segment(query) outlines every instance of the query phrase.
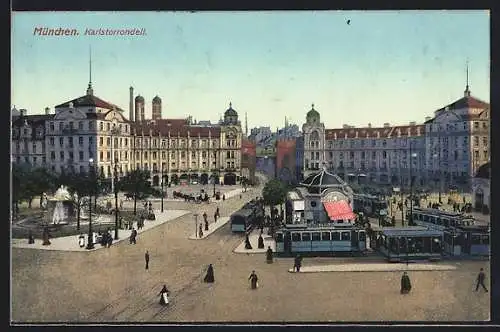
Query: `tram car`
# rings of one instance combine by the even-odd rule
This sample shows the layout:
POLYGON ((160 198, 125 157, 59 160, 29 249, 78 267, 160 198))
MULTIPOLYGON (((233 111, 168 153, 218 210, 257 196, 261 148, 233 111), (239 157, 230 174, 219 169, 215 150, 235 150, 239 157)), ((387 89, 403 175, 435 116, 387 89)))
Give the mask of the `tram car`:
POLYGON ((356 213, 362 213, 369 217, 379 217, 387 215, 388 206, 386 201, 381 199, 376 196, 364 194, 353 194, 353 211, 356 213))
POLYGON ((275 233, 276 249, 276 254, 286 255, 305 254, 332 255, 337 253, 362 254, 366 251, 366 233, 364 229, 348 225, 343 226, 339 225, 332 226, 331 224, 310 226, 303 224, 301 225, 287 225, 275 233))
POLYGON ((385 256, 389 262, 402 262, 419 259, 439 260, 442 256, 443 250, 443 232, 419 227, 402 227, 396 228, 384 229, 377 234, 375 243, 371 246, 385 256))
POLYGON ((230 216, 231 230, 233 233, 237 233, 250 232, 255 225, 255 214, 253 209, 244 208, 235 212, 230 216))
POLYGON ((447 255, 454 256, 464 255, 479 256, 490 256, 490 231, 488 226, 462 226, 460 227, 452 228, 444 230, 444 251, 447 255))
POLYGON ((448 228, 452 228, 470 226, 474 226, 474 218, 470 216, 463 215, 462 213, 452 212, 429 208, 419 208, 417 207, 412 209, 411 218, 410 217, 410 212, 408 212, 407 217, 408 220, 412 220, 413 225, 428 227, 428 228, 443 231, 448 228))

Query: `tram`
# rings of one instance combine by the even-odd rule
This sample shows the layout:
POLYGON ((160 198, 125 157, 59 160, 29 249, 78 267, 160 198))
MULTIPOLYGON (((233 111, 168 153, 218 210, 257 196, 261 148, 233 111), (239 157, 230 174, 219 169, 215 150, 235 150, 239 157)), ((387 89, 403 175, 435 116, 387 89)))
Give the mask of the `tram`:
POLYGON ((412 221, 414 225, 428 227, 428 228, 443 231, 448 228, 452 228, 468 226, 474 226, 474 221, 473 217, 463 215, 463 214, 455 212, 450 212, 437 209, 427 208, 420 208, 416 207, 412 209, 412 218, 410 219, 410 211, 407 215, 408 220, 413 220, 412 221))
POLYGON ((356 213, 362 213, 370 217, 379 217, 387 215, 387 211, 388 207, 387 202, 383 200, 376 196, 364 194, 353 194, 353 211, 356 213))
POLYGON ((231 227, 232 232, 236 233, 247 232, 251 231, 255 225, 255 212, 251 209, 240 209, 232 214, 230 217, 231 227))
POLYGON ((411 227, 399 228, 384 229, 377 235, 374 247, 381 253, 391 262, 402 262, 417 259, 439 260, 442 256, 443 246, 443 232, 438 230, 434 230, 411 227))
POLYGON ((275 233, 276 249, 277 254, 292 255, 299 253, 320 254, 349 253, 364 253, 366 250, 366 234, 364 229, 358 228, 352 225, 337 225, 333 226, 330 224, 309 226, 306 224, 299 225, 287 225, 275 233))
POLYGON ((490 256, 490 234, 488 226, 463 226, 450 229, 444 230, 444 251, 447 255, 454 256, 464 255, 479 256, 490 256))

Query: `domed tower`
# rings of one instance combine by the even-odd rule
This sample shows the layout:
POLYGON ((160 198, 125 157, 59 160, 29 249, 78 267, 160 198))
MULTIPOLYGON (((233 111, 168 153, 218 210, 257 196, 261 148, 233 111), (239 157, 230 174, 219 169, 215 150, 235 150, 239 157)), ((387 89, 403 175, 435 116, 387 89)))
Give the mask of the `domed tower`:
POLYGON ((152 119, 154 120, 161 119, 162 106, 162 102, 160 97, 159 96, 155 96, 152 101, 152 119))
POLYGON ((320 116, 319 112, 314 109, 314 104, 312 104, 312 106, 311 110, 307 112, 306 117, 306 122, 311 125, 318 125, 320 122, 320 116))
POLYGON ((135 97, 135 121, 137 122, 146 120, 145 119, 145 114, 144 103, 145 101, 143 97, 139 95, 135 97))
POLYGON ((303 170, 304 176, 308 176, 309 172, 319 170, 322 166, 325 160, 325 128, 324 124, 320 122, 320 114, 314 107, 313 103, 311 108, 306 115, 306 123, 303 124, 302 129, 304 140, 304 166, 303 170))
POLYGON ((225 111, 224 116, 224 124, 227 125, 237 125, 238 123, 238 113, 232 108, 232 104, 230 101, 229 106, 229 108, 225 111))

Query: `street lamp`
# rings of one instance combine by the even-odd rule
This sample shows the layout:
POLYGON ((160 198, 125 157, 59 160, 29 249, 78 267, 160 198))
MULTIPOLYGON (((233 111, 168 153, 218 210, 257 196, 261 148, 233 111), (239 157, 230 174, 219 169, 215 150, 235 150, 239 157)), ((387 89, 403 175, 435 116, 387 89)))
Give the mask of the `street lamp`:
POLYGON ((196 213, 194 213, 195 221, 195 237, 198 237, 198 224, 197 220, 198 214, 196 213))
MULTIPOLYGON (((213 176, 213 195, 215 198, 216 192, 216 174, 214 171, 213 176)), ((215 170, 218 169, 217 166, 217 153, 216 151, 214 155, 215 161, 215 168, 214 168, 215 170)))
POLYGON ((92 229, 92 194, 95 188, 94 187, 95 176, 94 161, 91 157, 89 160, 90 188, 89 193, 89 226, 88 237, 88 241, 86 249, 90 250, 95 248, 94 247, 92 229))
POLYGON ((409 145, 410 151, 410 165, 409 169, 410 179, 410 212, 408 222, 410 226, 410 223, 413 224, 413 219, 412 215, 413 209, 413 177, 412 173, 413 165, 413 158, 417 158, 417 153, 412 153, 412 145, 413 141, 410 141, 410 147, 409 145))
MULTIPOLYGON (((438 199, 439 197, 439 203, 443 202, 442 201, 442 196, 441 198, 442 192, 442 185, 441 176, 439 176, 439 186, 438 191, 439 189, 439 194, 438 199)), ((433 154, 433 158, 438 160, 438 164, 439 162, 438 169, 440 173, 441 171, 440 162, 440 158, 438 154, 433 154)))
POLYGON ((161 211, 163 214, 164 210, 164 169, 162 164, 161 169, 161 211))
POLYGON ((118 213, 118 188, 117 184, 118 182, 117 165, 117 160, 115 160, 114 169, 114 177, 115 183, 114 187, 115 205, 115 228, 114 239, 117 240, 118 240, 119 236, 118 235, 118 224, 119 226, 118 218, 119 220, 118 213))

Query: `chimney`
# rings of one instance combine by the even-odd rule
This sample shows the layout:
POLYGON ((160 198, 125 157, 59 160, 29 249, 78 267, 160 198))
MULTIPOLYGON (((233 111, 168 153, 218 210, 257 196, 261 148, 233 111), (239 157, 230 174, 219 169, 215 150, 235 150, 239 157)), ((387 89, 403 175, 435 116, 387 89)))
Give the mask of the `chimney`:
POLYGON ((371 128, 372 127, 371 123, 368 123, 368 128, 371 128))
POLYGON ((343 127, 343 129, 348 129, 351 127, 347 124, 344 124, 343 127))
POLYGON ((21 109, 19 110, 20 112, 20 116, 23 117, 27 115, 27 113, 26 109, 21 109))
POLYGON ((384 122, 383 127, 386 128, 390 127, 390 123, 385 123, 384 122))
POLYGON ((416 124, 416 122, 414 121, 412 121, 408 124, 411 126, 415 126, 416 124))
POLYGON ((51 108, 47 107, 45 109, 45 115, 49 115, 50 113, 50 109, 51 108))
POLYGON ((133 92, 133 88, 132 86, 128 89, 130 90, 129 103, 129 119, 130 121, 134 121, 134 107, 133 92))

